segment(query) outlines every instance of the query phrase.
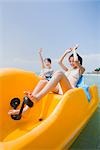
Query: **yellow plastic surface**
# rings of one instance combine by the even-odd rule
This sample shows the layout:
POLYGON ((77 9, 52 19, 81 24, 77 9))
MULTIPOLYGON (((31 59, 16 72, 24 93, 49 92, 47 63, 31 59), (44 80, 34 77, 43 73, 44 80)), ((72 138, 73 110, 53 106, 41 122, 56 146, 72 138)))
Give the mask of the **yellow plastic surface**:
POLYGON ((90 87, 90 92, 92 97, 90 102, 88 102, 87 98, 84 92, 81 88, 72 89, 65 93, 63 96, 51 93, 48 94, 25 113, 20 120, 15 121, 8 115, 8 111, 11 109, 10 102, 12 98, 17 97, 22 101, 24 96, 23 91, 27 90, 31 91, 35 87, 39 80, 39 78, 35 73, 22 70, 18 69, 1 69, 0 72, 0 150, 39 150, 44 149, 49 150, 53 149, 54 150, 60 150, 64 148, 64 146, 69 147, 79 134, 82 129, 93 113, 96 109, 98 104, 98 95, 97 88, 95 85, 90 87), (39 121, 40 118, 44 119, 42 120, 44 121, 39 121))

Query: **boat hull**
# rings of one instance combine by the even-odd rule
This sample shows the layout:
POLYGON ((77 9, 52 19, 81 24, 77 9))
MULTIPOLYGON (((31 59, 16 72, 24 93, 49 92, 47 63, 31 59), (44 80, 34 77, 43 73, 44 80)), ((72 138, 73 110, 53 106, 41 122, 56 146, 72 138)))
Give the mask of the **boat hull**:
POLYGON ((70 146, 77 137, 82 130, 85 125, 96 109, 98 105, 98 94, 97 87, 94 85, 90 87, 90 89, 91 99, 89 103, 88 100, 82 88, 78 88, 72 89, 67 92, 63 95, 59 95, 51 93, 48 94, 38 102, 23 115, 21 119, 16 121, 12 119, 11 118, 8 114, 9 109, 11 109, 10 102, 12 98, 16 97, 20 98, 21 101, 23 101, 23 96, 24 96, 23 92, 26 90, 32 91, 40 79, 35 73, 22 70, 18 69, 3 69, 1 70, 0 71, 0 83, 1 87, 0 92, 0 139, 0 149, 5 150, 28 150, 35 149, 33 150, 40 149, 59 149, 57 150, 64 148, 64 147, 69 148, 70 146), (42 118, 42 121, 38 120, 42 118))

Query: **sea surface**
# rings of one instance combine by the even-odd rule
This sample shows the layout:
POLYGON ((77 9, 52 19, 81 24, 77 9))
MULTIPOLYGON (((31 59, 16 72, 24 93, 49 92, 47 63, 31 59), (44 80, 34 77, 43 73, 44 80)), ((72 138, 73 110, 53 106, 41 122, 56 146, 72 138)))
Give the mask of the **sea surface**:
POLYGON ((84 77, 84 82, 89 85, 95 85, 93 84, 97 85, 98 89, 99 97, 100 95, 100 74, 85 74, 84 77))

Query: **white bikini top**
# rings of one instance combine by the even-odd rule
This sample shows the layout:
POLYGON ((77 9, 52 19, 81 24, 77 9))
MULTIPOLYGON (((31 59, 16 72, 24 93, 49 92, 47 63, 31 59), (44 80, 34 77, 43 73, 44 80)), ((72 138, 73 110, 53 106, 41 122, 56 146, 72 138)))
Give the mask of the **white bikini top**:
POLYGON ((70 84, 71 84, 73 88, 77 86, 76 85, 80 77, 79 70, 79 68, 75 68, 77 69, 71 69, 66 72, 65 73, 65 74, 70 82, 70 84))

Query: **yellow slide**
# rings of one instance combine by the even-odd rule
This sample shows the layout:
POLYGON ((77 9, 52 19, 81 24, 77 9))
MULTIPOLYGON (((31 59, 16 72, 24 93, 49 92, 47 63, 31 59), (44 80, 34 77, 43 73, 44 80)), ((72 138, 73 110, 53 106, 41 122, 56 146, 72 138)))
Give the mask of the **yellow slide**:
MULTIPOLYGON (((10 103, 11 99, 15 98, 19 98, 22 103, 24 95, 23 93, 26 89, 27 90, 31 91, 35 87, 39 80, 39 78, 35 73, 22 70, 18 69, 1 69, 0 72, 0 150, 39 150, 44 149, 48 150, 49 149, 60 150, 64 148, 65 146, 68 148, 76 138, 91 116, 96 109, 98 104, 98 97, 97 88, 95 85, 90 87, 91 100, 88 102, 87 98, 84 92, 81 88, 78 88, 72 89, 65 93, 63 96, 51 93, 47 94, 44 98, 39 101, 32 107, 28 109, 28 111, 23 114, 21 119, 19 120, 14 120, 8 115, 8 111, 13 108, 11 108, 10 103)), ((21 103, 20 105, 17 107, 21 107, 21 103)))

